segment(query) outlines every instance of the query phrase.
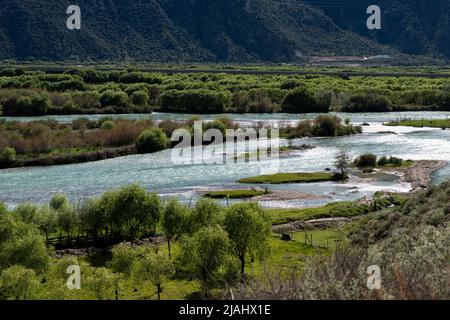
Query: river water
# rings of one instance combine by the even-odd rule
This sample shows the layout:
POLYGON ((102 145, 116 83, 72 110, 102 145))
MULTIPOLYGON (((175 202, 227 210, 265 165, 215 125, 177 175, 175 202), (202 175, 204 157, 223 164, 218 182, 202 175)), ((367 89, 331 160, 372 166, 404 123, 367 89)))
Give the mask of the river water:
MULTIPOLYGON (((244 187, 234 182, 241 178, 261 174, 261 168, 270 165, 270 161, 245 163, 203 164, 175 165, 171 160, 171 149, 153 154, 130 156, 89 163, 59 166, 0 170, 0 200, 12 206, 24 202, 45 203, 56 193, 63 193, 73 200, 99 195, 109 189, 137 182, 151 191, 155 190, 165 197, 177 197, 183 201, 190 202, 198 198, 198 191, 214 189, 244 187)), ((293 140, 293 144, 307 144, 317 147, 311 150, 299 151, 281 157, 277 163, 281 172, 305 171, 321 171, 333 166, 334 156, 339 149, 344 148, 353 156, 369 152, 379 155, 394 156, 412 160, 429 159, 450 160, 450 130, 424 128, 390 127, 382 126, 383 122, 403 118, 413 118, 438 119, 450 117, 450 112, 410 112, 406 113, 380 113, 336 114, 344 119, 349 117, 353 123, 369 123, 370 127, 365 125, 363 134, 336 138, 309 138, 293 140)), ((268 207, 298 207, 318 205, 334 201, 351 200, 370 195, 379 190, 408 191, 411 185, 388 178, 381 180, 362 180, 355 177, 345 184, 333 182, 268 186, 272 190, 284 190, 301 191, 323 197, 316 200, 275 201, 262 203, 268 207)), ((294 123, 300 119, 313 118, 318 115, 266 114, 228 115, 243 125, 251 125, 261 121, 281 124, 294 123)), ((192 115, 155 113, 151 116, 156 120, 172 119, 177 120, 189 119, 192 115)), ((433 174, 433 183, 438 183, 450 178, 450 165, 433 174)), ((70 121, 80 116, 41 117, 64 121, 70 121)), ((122 115, 119 117, 134 118, 150 117, 149 115, 122 115)), ((205 120, 217 117, 213 115, 199 115, 205 120)), ((36 118, 14 118, 23 121, 36 120, 36 118)), ((287 145, 287 140, 280 139, 280 145, 287 145)), ((93 119, 103 116, 87 116, 93 119)))

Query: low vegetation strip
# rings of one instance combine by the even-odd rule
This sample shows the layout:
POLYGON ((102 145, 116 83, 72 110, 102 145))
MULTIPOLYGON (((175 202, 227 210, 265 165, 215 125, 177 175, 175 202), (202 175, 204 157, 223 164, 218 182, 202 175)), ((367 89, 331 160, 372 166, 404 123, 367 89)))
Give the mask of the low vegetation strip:
POLYGON ((301 183, 311 183, 316 182, 335 181, 339 179, 332 173, 313 172, 315 173, 280 173, 272 175, 265 175, 245 178, 238 180, 238 183, 255 184, 278 184, 301 183))
POLYGON ((226 198, 235 199, 254 198, 252 197, 260 196, 266 194, 265 190, 247 189, 243 189, 241 190, 227 190, 215 191, 211 191, 205 194, 204 197, 208 198, 217 199, 221 199, 226 198))
POLYGON ((407 126, 420 128, 425 127, 437 128, 441 128, 445 129, 450 128, 450 119, 421 119, 417 120, 409 119, 401 119, 403 120, 392 121, 388 123, 384 124, 387 126, 407 126))

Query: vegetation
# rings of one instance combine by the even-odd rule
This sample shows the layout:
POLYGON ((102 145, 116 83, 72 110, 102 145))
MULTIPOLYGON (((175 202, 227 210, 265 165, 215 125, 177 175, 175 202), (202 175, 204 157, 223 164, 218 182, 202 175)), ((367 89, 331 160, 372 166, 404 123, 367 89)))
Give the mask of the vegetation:
MULTIPOLYGON (((166 121, 156 124, 150 119, 132 120, 103 118, 97 121, 92 121, 84 118, 80 118, 70 123, 59 123, 53 120, 24 122, 0 120, 0 168, 31 166, 43 166, 85 162, 100 160, 138 153, 150 153, 160 151, 171 147, 171 143, 169 138, 174 130, 181 128, 192 130, 193 121, 166 121)), ((224 131, 230 128, 236 128, 235 124, 227 118, 221 117, 212 122, 204 123, 204 129, 213 128, 219 128, 224 131)))
POLYGON ((358 126, 353 126, 348 120, 343 123, 339 117, 330 115, 321 115, 316 117, 313 121, 309 120, 305 120, 301 121, 294 127, 290 127, 281 130, 281 136, 291 139, 306 137, 329 137, 350 135, 360 133, 362 132, 362 128, 358 126))
POLYGON ((450 128, 450 119, 433 119, 429 120, 425 119, 416 120, 410 119, 403 119, 399 120, 386 123, 383 125, 390 126, 408 126, 420 128, 426 127, 439 128, 445 129, 450 128))
POLYGON ((250 189, 244 189, 242 190, 231 190, 215 191, 211 191, 205 194, 204 197, 215 199, 225 198, 236 199, 252 198, 253 197, 263 195, 266 193, 264 190, 250 189))
POLYGON ((254 177, 245 178, 238 180, 239 183, 254 184, 275 184, 298 183, 311 183, 316 182, 333 181, 338 179, 333 173, 315 172, 317 173, 280 173, 272 175, 265 175, 254 177))
POLYGON ((150 113, 154 110, 185 113, 263 113, 274 112, 303 113, 325 113, 329 111, 369 112, 420 110, 450 110, 450 97, 448 80, 441 79, 405 77, 400 79, 395 77, 341 77, 301 75, 246 75, 195 73, 191 74, 154 74, 129 70, 99 71, 88 69, 75 69, 56 74, 31 71, 5 69, 5 73, 0 71, 0 108, 4 116, 33 116, 59 114, 103 114, 150 113))
POLYGON ((395 168, 408 167, 415 163, 411 160, 403 160, 403 159, 391 156, 390 157, 384 156, 379 158, 373 154, 370 153, 361 155, 354 160, 354 164, 357 168, 364 169, 379 167, 382 168, 386 167, 395 168))
POLYGON ((308 261, 301 275, 292 274, 288 278, 280 276, 279 272, 271 272, 262 279, 256 279, 234 294, 234 298, 257 299, 406 299, 449 299, 448 282, 449 240, 449 211, 447 206, 450 187, 448 182, 428 190, 416 193, 401 206, 372 213, 363 218, 352 229, 350 241, 339 246, 332 256, 319 256, 308 261), (382 290, 369 290, 367 286, 367 268, 374 265, 379 266, 382 277, 382 290))
MULTIPOLYGON (((62 195, 56 195, 47 206, 39 207, 27 203, 11 211, 0 205, 1 230, 0 297, 4 299, 58 298, 75 299, 167 298, 184 298, 197 292, 200 297, 217 297, 224 288, 235 287, 237 297, 261 298, 276 293, 264 289, 268 281, 279 288, 276 295, 283 296, 290 290, 289 296, 321 299, 350 297, 357 298, 396 297, 409 299, 415 297, 448 298, 447 286, 441 272, 447 269, 448 261, 447 243, 448 211, 446 207, 449 185, 447 184, 414 194, 410 199, 392 193, 377 193, 371 202, 334 203, 320 208, 272 210, 263 210, 255 203, 236 203, 225 209, 210 199, 201 199, 194 208, 188 208, 172 200, 165 202, 134 185, 107 192, 102 196, 74 206, 62 195), (86 235, 96 238, 109 238, 109 245, 114 243, 110 233, 127 235, 134 240, 147 238, 148 232, 177 235, 172 237, 172 257, 168 256, 168 248, 154 244, 133 245, 121 243, 113 247, 111 256, 98 259, 93 256, 77 258, 69 256, 50 258, 46 249, 42 217, 49 212, 57 217, 65 215, 67 210, 72 210, 77 218, 71 230, 74 239, 66 245, 86 247, 86 235), (346 217, 361 216, 348 226, 352 248, 346 245, 346 231, 327 230, 297 231, 293 236, 296 240, 285 242, 270 232, 270 224, 308 220, 326 217, 346 217), (366 290, 366 265, 382 265, 384 290, 374 297, 366 290), (81 265, 83 284, 81 290, 64 290, 67 265, 81 265), (315 245, 302 241, 314 233, 315 245), (277 268, 278 272, 274 276, 266 267, 277 268), (339 279, 338 283, 329 280, 332 275, 339 279), (239 280, 247 282, 244 288, 239 285, 239 280), (419 274, 419 282, 411 280, 419 274), (286 284, 286 276, 294 280, 286 284), (329 245, 338 240, 340 245, 329 245), (245 267, 252 264, 251 272, 245 267), (316 288, 311 291, 304 288, 316 288), (135 222, 139 221, 137 230, 135 222)), ((56 218, 57 223, 50 233, 56 237, 48 242, 51 247, 54 240, 67 241, 57 237, 59 230, 68 235, 64 221, 56 218)))

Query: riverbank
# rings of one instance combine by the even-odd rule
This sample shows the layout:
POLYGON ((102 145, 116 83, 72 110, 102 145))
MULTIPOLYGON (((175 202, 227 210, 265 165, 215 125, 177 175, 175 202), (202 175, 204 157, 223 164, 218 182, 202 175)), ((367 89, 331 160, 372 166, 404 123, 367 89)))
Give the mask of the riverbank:
POLYGON ((419 128, 427 127, 432 128, 439 128, 446 129, 450 128, 450 119, 427 119, 423 118, 423 119, 416 120, 410 119, 403 119, 386 123, 384 125, 393 127, 398 126, 405 126, 419 128))

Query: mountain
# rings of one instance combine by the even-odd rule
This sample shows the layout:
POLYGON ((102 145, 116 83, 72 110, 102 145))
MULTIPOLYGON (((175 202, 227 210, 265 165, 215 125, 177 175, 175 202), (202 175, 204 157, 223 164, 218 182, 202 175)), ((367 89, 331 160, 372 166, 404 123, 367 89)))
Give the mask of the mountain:
POLYGON ((79 0, 3 0, 0 16, 0 59, 31 60, 65 60, 72 59, 102 61, 116 61, 121 60, 179 62, 184 61, 221 62, 288 62, 297 60, 301 56, 342 55, 398 55, 409 54, 450 59, 450 0, 377 0, 382 10, 382 29, 376 31, 366 29, 366 8, 372 2, 361 0, 318 0, 310 1, 288 0, 79 0), (70 30, 66 29, 67 7, 75 3, 81 8, 82 30, 70 30))

